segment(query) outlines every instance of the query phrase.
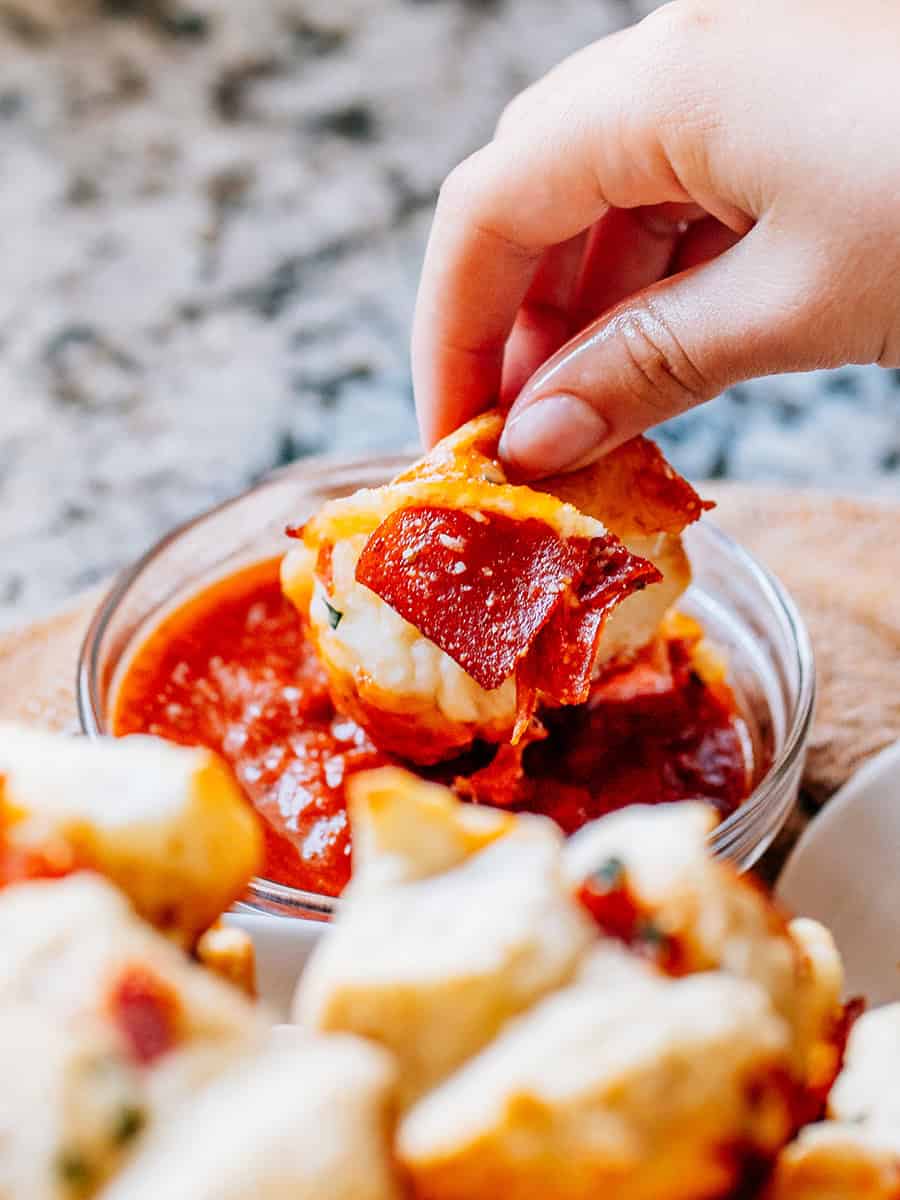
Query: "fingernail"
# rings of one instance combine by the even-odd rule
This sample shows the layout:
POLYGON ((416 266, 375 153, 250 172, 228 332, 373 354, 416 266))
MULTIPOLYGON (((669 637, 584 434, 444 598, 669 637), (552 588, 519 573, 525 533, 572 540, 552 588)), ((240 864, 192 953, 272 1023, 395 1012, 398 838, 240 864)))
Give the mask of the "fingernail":
POLYGON ((504 429, 499 448, 501 457, 529 474, 547 475, 582 465, 597 456, 609 432, 607 422, 588 402, 572 394, 555 394, 543 398, 512 414, 504 429))

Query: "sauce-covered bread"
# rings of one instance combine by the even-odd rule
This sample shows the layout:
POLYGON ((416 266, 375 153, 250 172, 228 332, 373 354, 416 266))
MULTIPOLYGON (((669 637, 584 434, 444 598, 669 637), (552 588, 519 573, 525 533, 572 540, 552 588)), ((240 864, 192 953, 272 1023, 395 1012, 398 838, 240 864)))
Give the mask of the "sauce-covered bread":
POLYGON ((535 488, 511 482, 497 455, 503 415, 489 412, 464 426, 389 485, 330 502, 300 530, 302 547, 286 557, 283 568, 284 589, 307 620, 338 705, 368 730, 378 745, 418 762, 435 762, 461 752, 476 738, 496 743, 521 738, 538 703, 569 704, 585 700, 599 665, 643 647, 690 579, 680 530, 700 515, 704 505, 649 442, 630 443, 600 467, 535 488))

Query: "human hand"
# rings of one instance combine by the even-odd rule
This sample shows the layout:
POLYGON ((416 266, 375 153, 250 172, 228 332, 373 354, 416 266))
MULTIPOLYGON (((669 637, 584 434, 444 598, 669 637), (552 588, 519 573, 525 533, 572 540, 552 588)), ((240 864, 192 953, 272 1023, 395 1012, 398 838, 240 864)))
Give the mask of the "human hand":
POLYGON ((512 405, 500 452, 526 476, 579 467, 652 425, 712 397, 739 380, 770 373, 858 363, 900 364, 900 8, 891 0, 675 0, 638 25, 593 44, 564 62, 508 106, 493 141, 452 171, 441 192, 422 276, 413 335, 413 370, 420 424, 427 445, 497 400, 512 405))

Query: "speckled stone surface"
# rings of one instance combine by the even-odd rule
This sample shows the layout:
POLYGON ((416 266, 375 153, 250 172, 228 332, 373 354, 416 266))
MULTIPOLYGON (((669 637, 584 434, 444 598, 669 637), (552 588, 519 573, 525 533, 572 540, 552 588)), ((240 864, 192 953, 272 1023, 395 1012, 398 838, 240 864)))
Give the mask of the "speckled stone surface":
MULTIPOLYGON (((414 438, 407 356, 408 327, 420 257, 437 188, 450 166, 487 138, 504 101, 570 50, 632 19, 651 5, 639 0, 203 0, 181 5, 119 0, 0 0, 0 625, 44 610, 132 558, 168 527, 244 486, 278 464, 323 450, 376 451, 414 438)), ((900 382, 895 372, 851 370, 749 384, 661 431, 675 463, 690 474, 807 483, 900 496, 900 382)))

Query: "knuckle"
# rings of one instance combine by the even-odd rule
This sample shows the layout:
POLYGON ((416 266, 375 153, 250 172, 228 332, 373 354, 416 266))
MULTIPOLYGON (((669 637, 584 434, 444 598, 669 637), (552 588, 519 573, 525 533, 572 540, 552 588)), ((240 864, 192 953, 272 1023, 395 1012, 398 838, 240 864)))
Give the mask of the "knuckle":
POLYGON ((654 13, 638 27, 642 32, 637 51, 642 88, 640 105, 643 120, 652 127, 680 182, 682 170, 688 183, 696 184, 708 177, 707 155, 721 128, 724 94, 721 84, 722 38, 710 36, 719 18, 707 0, 674 0, 654 13))
POLYGON ((502 137, 507 135, 522 124, 531 106, 532 95, 530 87, 512 98, 505 106, 502 111, 496 127, 496 136, 502 137))
POLYGON ((900 367, 900 326, 892 325, 882 336, 879 349, 874 360, 878 366, 892 368, 900 367))
POLYGON ((438 208, 442 211, 452 211, 468 207, 479 193, 482 173, 480 156, 482 152, 478 151, 455 166, 446 177, 440 189, 438 197, 438 208))
POLYGON ((638 401, 657 415, 668 415, 692 407, 708 397, 710 389, 707 381, 671 325, 650 300, 643 306, 626 311, 619 319, 619 332, 626 361, 626 374, 630 390, 638 401))
POLYGON ((674 0, 650 16, 645 33, 644 55, 650 66, 648 83, 660 107, 660 119, 670 113, 674 121, 681 121, 708 91, 706 77, 710 71, 715 71, 720 55, 718 51, 720 39, 714 39, 709 36, 716 28, 716 18, 705 0, 674 0), (654 22, 653 17, 661 18, 654 22))
POLYGON ((532 259, 538 252, 519 243, 516 236, 516 224, 503 181, 503 156, 493 141, 468 157, 452 170, 443 183, 438 196, 436 218, 446 225, 464 229, 469 237, 477 235, 489 242, 501 246, 506 252, 532 259))
POLYGON ((716 10, 709 0, 670 0, 647 17, 643 23, 653 36, 665 44, 681 46, 694 41, 697 36, 708 31, 714 26, 716 18, 716 10))

